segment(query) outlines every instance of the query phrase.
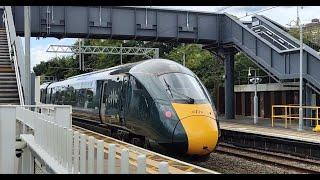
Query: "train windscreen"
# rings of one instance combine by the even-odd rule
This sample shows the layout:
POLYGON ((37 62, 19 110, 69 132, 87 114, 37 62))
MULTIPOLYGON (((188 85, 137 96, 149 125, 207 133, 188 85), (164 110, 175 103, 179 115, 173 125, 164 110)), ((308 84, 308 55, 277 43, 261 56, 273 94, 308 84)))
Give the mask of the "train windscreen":
POLYGON ((198 103, 208 103, 209 101, 204 91, 196 78, 187 74, 179 73, 170 73, 166 74, 163 74, 159 76, 160 80, 165 88, 170 97, 172 98, 174 102, 181 103, 187 103, 191 104, 198 103))

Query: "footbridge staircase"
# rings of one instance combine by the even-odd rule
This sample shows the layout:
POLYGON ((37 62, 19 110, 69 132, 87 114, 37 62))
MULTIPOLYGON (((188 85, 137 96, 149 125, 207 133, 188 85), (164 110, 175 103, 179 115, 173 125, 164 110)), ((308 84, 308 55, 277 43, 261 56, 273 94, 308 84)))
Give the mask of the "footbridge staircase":
POLYGON ((21 72, 24 72, 24 60, 24 56, 22 44, 20 38, 16 36, 12 13, 11 8, 4 8, 4 6, 1 10, 2 14, 1 18, 3 22, 2 23, 0 29, 0 105, 5 105, 9 104, 14 105, 24 105, 24 101, 23 84, 25 83, 22 76, 21 77, 21 72))
MULTIPOLYGON (((222 27, 223 31, 223 43, 226 44, 230 43, 240 51, 244 52, 247 55, 258 65, 277 80, 284 83, 290 81, 294 81, 295 79, 299 79, 300 55, 300 42, 295 38, 286 32, 286 28, 261 15, 256 15, 252 17, 252 22, 245 24, 229 15, 225 15, 222 27)), ((303 46, 303 77, 307 85, 315 90, 320 88, 320 57, 319 53, 305 44, 303 46)))

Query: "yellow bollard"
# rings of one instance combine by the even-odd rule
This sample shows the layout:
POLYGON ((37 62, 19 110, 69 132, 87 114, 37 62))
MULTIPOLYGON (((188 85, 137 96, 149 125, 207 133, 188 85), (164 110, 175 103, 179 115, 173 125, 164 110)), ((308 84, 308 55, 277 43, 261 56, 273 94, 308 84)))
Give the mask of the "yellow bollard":
POLYGON ((320 125, 317 125, 314 129, 313 127, 313 131, 316 132, 320 132, 320 125))

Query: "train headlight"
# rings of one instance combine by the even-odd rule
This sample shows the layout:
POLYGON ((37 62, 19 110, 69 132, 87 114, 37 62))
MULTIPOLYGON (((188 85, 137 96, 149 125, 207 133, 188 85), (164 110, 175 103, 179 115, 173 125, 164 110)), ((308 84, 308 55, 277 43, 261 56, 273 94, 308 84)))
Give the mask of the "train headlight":
POLYGON ((170 117, 171 119, 172 115, 171 111, 165 111, 165 117, 169 119, 170 117))
POLYGON ((160 104, 160 108, 162 115, 164 118, 169 120, 170 119, 175 119, 175 115, 173 111, 171 106, 160 104))

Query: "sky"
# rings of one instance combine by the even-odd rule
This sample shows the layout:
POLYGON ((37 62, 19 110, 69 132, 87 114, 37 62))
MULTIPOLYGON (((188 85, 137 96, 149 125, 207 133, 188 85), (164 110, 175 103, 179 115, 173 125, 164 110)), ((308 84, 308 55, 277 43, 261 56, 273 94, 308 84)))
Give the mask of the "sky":
MULTIPOLYGON (((288 27, 289 23, 297 18, 297 6, 234 6, 156 6, 152 6, 150 7, 183 10, 198 11, 211 12, 228 13, 240 17, 244 17, 240 19, 246 21, 251 21, 251 14, 258 13, 259 15, 263 15, 275 21, 284 26, 288 27), (246 17, 243 16, 249 15, 246 17)), ((60 40, 55 38, 42 38, 38 39, 34 38, 31 38, 31 69, 42 61, 47 61, 56 56, 63 56, 69 54, 64 54, 50 53, 46 51, 50 45, 72 45, 78 39, 65 38, 60 40)), ((303 23, 307 23, 311 22, 311 19, 316 18, 320 19, 320 6, 302 6, 304 7, 299 9, 300 13, 300 18, 303 23)), ((290 24, 293 25, 294 21, 290 24)), ((24 46, 24 40, 23 43, 24 46)))

